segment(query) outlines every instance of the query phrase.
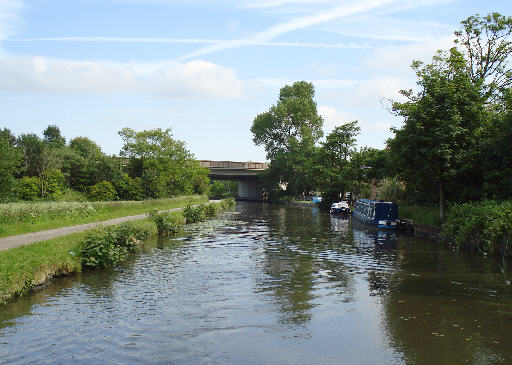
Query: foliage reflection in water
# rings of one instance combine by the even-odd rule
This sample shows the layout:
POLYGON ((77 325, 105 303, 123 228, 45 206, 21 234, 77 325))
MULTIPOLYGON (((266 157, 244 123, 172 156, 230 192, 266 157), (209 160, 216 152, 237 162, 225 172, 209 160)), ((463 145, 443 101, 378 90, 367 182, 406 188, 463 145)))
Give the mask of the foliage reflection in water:
POLYGON ((322 364, 398 364, 511 363, 512 355, 507 340, 512 332, 512 293, 505 281, 509 278, 492 259, 455 253, 436 244, 391 232, 372 230, 307 207, 277 206, 239 202, 237 211, 200 225, 191 225, 181 237, 155 239, 146 243, 139 253, 118 269, 84 273, 76 277, 61 279, 43 289, 2 308, 0 314, 0 358, 9 363, 45 362, 56 363, 79 362, 141 363, 322 364))

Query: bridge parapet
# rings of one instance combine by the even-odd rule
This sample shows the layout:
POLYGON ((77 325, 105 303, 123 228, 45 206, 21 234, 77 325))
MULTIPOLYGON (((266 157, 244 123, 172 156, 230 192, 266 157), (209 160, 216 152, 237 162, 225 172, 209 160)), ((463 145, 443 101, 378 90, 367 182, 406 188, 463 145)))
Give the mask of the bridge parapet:
POLYGON ((260 162, 245 162, 223 161, 199 160, 200 166, 211 169, 233 169, 256 170, 264 170, 268 168, 269 164, 260 162))

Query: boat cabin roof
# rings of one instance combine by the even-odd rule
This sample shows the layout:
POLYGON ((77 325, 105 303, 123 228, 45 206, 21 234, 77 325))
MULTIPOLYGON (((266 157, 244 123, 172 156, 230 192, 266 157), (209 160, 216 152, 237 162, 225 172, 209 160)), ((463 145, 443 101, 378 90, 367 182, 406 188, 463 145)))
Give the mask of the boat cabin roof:
POLYGON ((356 203, 356 205, 358 201, 359 202, 367 204, 392 204, 396 205, 396 203, 394 202, 387 202, 383 200, 379 200, 365 199, 358 199, 356 203))

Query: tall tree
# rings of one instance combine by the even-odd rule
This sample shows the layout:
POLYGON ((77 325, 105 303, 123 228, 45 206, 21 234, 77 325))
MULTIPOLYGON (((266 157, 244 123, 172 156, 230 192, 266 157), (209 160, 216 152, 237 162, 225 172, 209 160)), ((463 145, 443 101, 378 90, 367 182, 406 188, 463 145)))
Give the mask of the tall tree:
POLYGON ((124 142, 121 155, 140 162, 141 175, 148 198, 156 198, 181 194, 204 193, 208 186, 209 180, 207 176, 207 169, 202 168, 191 153, 185 147, 184 142, 174 139, 170 129, 158 129, 138 131, 128 128, 124 128, 119 132, 124 142))
POLYGON ((322 192, 322 206, 329 208, 332 202, 337 201, 346 192, 352 190, 352 183, 348 168, 351 157, 355 150, 356 138, 360 131, 360 128, 357 121, 353 121, 342 125, 335 128, 331 133, 326 136, 326 140, 322 145, 317 156, 317 160, 315 166, 317 184, 322 192))
POLYGON ((61 135, 61 131, 57 125, 49 125, 45 130, 43 133, 45 143, 51 148, 61 148, 65 146, 66 142, 65 138, 61 135))
POLYGON ((279 183, 288 184, 288 194, 308 194, 312 188, 312 180, 311 165, 315 152, 315 145, 322 136, 323 119, 318 113, 314 95, 315 91, 313 84, 301 81, 291 85, 287 85, 281 88, 277 103, 266 112, 256 115, 251 128, 254 144, 264 146, 267 153, 267 157, 271 162, 267 176, 272 177, 274 187, 279 183))
POLYGON ((403 127, 393 129, 395 136, 387 142, 395 159, 403 180, 409 184, 420 186, 425 191, 437 190, 440 212, 440 220, 444 222, 446 194, 447 189, 474 152, 475 144, 482 132, 483 121, 485 117, 484 101, 481 91, 481 82, 474 83, 467 71, 466 61, 461 53, 454 48, 447 53, 438 52, 431 64, 425 65, 417 61, 412 64, 418 78, 419 92, 414 95, 412 90, 400 92, 409 99, 405 103, 393 102, 393 109, 397 114, 406 118, 403 127))
POLYGON ((509 63, 512 53, 512 43, 510 38, 512 34, 512 17, 507 17, 497 13, 491 13, 484 17, 477 14, 469 17, 465 20, 461 22, 463 28, 455 32, 457 38, 455 43, 463 46, 463 51, 468 62, 468 72, 473 83, 482 83, 483 87, 482 90, 485 97, 493 99, 497 96, 501 94, 501 90, 508 88, 512 85, 512 70, 509 65, 509 63))
POLYGON ((15 192, 15 177, 18 173, 22 164, 23 152, 20 148, 16 146, 16 138, 9 129, 4 128, 0 132, 0 202, 7 202, 14 198, 15 192))

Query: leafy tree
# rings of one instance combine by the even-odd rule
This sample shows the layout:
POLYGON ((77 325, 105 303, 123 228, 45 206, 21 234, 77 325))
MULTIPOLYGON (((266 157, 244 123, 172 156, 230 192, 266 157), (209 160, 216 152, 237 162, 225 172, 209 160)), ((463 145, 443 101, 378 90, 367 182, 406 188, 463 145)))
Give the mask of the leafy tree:
POLYGON ((75 150, 71 148, 65 149, 61 155, 62 167, 62 171, 65 175, 69 186, 74 189, 84 192, 87 191, 88 187, 92 185, 88 169, 88 163, 86 159, 75 150))
POLYGON ((109 181, 103 181, 96 184, 90 188, 90 196, 92 200, 97 201, 113 201, 118 199, 117 193, 114 187, 109 181))
POLYGON ((123 173, 120 179, 115 180, 113 183, 118 195, 120 199, 125 200, 144 200, 144 191, 142 179, 139 177, 131 178, 127 173, 123 173))
POLYGON ((493 114, 490 124, 487 129, 487 138, 484 139, 482 149, 482 156, 479 162, 483 170, 483 194, 488 198, 503 200, 512 198, 512 191, 510 188, 512 185, 512 90, 508 89, 505 93, 503 100, 504 100, 501 111, 493 114))
POLYGON ((318 155, 317 168, 318 184, 323 192, 322 206, 329 207, 333 201, 337 201, 346 192, 352 190, 353 181, 351 180, 350 167, 350 157, 355 153, 356 136, 361 132, 357 120, 337 127, 326 137, 326 141, 323 143, 318 155))
POLYGON ((100 147, 93 141, 86 137, 76 137, 70 141, 69 145, 71 149, 87 160, 93 160, 103 155, 100 147))
POLYGON ((65 138, 62 136, 59 127, 56 125, 49 125, 43 133, 45 143, 50 147, 53 148, 62 148, 65 146, 66 142, 65 138))
POLYGON ((213 198, 223 198, 236 197, 238 185, 237 181, 221 180, 215 180, 211 182, 209 188, 209 196, 213 198))
POLYGON ((41 197, 52 200, 57 200, 61 198, 63 194, 65 187, 65 176, 61 170, 57 169, 51 169, 44 172, 40 178, 40 185, 41 197))
POLYGON ((176 140, 172 137, 171 129, 158 129, 139 131, 124 127, 119 133, 124 141, 121 156, 137 161, 134 166, 138 166, 147 198, 157 198, 181 194, 204 193, 208 185, 207 169, 201 167, 190 152, 185 147, 184 142, 176 140))
POLYGON ((497 13, 491 13, 484 17, 477 14, 469 17, 465 20, 461 22, 463 28, 455 32, 456 38, 456 44, 462 45, 464 53, 468 62, 468 71, 472 82, 476 84, 481 83, 483 84, 482 90, 485 97, 491 97, 501 93, 500 90, 506 89, 512 85, 512 70, 509 66, 509 61, 512 54, 512 44, 510 37, 512 34, 512 17, 507 17, 497 13))
POLYGON ((415 96, 411 90, 400 92, 409 99, 405 103, 393 102, 393 109, 397 114, 406 118, 403 127, 393 129, 395 136, 388 143, 403 181, 435 194, 437 189, 440 212, 440 219, 444 222, 446 193, 467 160, 471 162, 475 144, 482 132, 482 127, 485 114, 480 82, 474 83, 466 71, 466 60, 454 47, 448 54, 439 52, 434 58, 432 64, 425 65, 417 61, 413 63, 413 68, 417 73, 420 90, 415 96))
POLYGON ((40 196, 40 185, 38 177, 30 177, 26 176, 19 180, 18 185, 18 196, 23 200, 33 201, 37 200, 40 196))
POLYGON ((45 169, 46 162, 45 159, 45 145, 44 141, 39 138, 36 134, 30 133, 32 134, 23 134, 18 137, 17 141, 17 145, 23 149, 24 153, 24 169, 23 173, 28 176, 39 176, 45 169))
POLYGON ((291 195, 302 194, 309 194, 314 187, 313 170, 313 161, 316 151, 315 145, 322 136, 323 118, 318 114, 316 103, 314 99, 314 86, 304 81, 296 82, 292 86, 287 85, 281 88, 277 103, 266 112, 257 115, 251 128, 253 135, 253 140, 256 145, 263 145, 267 153, 267 158, 271 160, 269 170, 264 174, 265 184, 270 191, 277 191, 280 183, 287 185, 287 193, 291 195))
POLYGON ((15 194, 16 183, 15 176, 19 173, 23 157, 23 152, 20 148, 16 146, 16 138, 9 129, 4 128, 0 132, 0 202, 6 202, 11 200, 14 198, 15 194))
POLYGON ((114 157, 106 156, 95 142, 85 137, 76 137, 70 141, 69 149, 62 154, 62 170, 66 175, 70 186, 81 191, 86 191, 92 186, 102 181, 109 181, 113 182, 122 178, 122 172, 121 159, 114 157))
POLYGON ((294 147, 293 143, 306 146, 315 144, 323 135, 322 129, 323 121, 322 117, 318 115, 316 103, 313 99, 315 93, 313 84, 303 81, 296 82, 291 86, 287 85, 281 88, 277 104, 271 107, 268 111, 258 115, 254 120, 251 129, 253 136, 253 140, 256 145, 263 145, 267 153, 267 159, 273 159, 277 154, 289 152, 294 147))

